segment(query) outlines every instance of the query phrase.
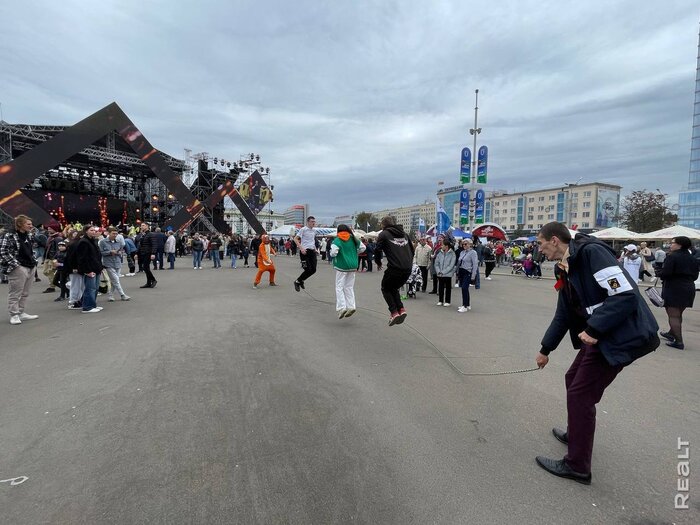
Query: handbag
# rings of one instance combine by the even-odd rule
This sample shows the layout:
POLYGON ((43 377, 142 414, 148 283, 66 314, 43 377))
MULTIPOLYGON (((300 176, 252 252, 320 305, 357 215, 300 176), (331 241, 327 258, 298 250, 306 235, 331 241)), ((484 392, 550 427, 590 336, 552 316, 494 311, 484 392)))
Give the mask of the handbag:
POLYGON ((650 287, 645 290, 647 296, 652 304, 658 307, 664 307, 664 301, 661 295, 655 285, 654 287, 650 287))
POLYGON ((652 253, 652 255, 645 255, 644 258, 647 262, 653 262, 655 261, 655 257, 652 253))

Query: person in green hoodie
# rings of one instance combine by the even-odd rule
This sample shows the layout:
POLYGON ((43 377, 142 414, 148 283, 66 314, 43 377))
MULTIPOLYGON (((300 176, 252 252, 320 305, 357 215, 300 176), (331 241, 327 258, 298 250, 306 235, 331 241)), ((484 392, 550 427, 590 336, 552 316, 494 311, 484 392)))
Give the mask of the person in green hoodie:
POLYGON ((355 275, 358 265, 358 254, 364 252, 366 248, 355 236, 349 226, 342 224, 337 227, 337 236, 331 244, 330 251, 336 273, 336 309, 339 319, 353 315, 356 311, 355 297, 354 292, 355 275))

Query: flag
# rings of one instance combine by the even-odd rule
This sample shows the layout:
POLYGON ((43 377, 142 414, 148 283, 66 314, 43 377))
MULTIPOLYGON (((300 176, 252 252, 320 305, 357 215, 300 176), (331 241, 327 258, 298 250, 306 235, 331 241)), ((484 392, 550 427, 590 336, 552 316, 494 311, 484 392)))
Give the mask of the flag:
POLYGON ((426 225, 424 219, 419 217, 418 229, 421 234, 424 234, 426 229, 426 225))
POLYGON ((471 152, 469 148, 463 148, 461 154, 460 180, 460 184, 468 184, 471 179, 471 152))
POLYGON ((460 193, 460 221, 459 219, 460 226, 463 226, 469 224, 469 209, 470 193, 468 189, 463 189, 460 193))
POLYGON ((436 224, 437 222, 436 231, 437 234, 441 234, 447 232, 447 231, 451 225, 451 221, 448 215, 436 195, 436 224))
POLYGON ((475 210, 474 214, 475 224, 484 224, 484 213, 485 193, 483 189, 476 190, 475 199, 475 210))
POLYGON ((477 177, 477 183, 482 184, 487 184, 487 174, 488 152, 488 146, 483 146, 479 149, 478 154, 477 177))
POLYGON ((370 223, 367 223, 366 226, 367 230, 366 228, 366 232, 372 231, 371 230, 371 228, 370 223))

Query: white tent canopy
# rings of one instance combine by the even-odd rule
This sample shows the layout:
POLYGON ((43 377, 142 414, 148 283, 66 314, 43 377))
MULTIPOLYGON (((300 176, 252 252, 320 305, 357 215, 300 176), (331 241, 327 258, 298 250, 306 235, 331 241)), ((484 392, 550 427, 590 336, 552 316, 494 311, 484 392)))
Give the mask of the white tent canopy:
POLYGON ((288 237, 296 235, 298 229, 293 225, 285 225, 277 228, 269 232, 268 231, 268 235, 274 237, 288 237))
POLYGON ((684 236, 693 239, 700 239, 700 230, 690 228, 683 226, 678 225, 666 228, 647 233, 640 234, 635 238, 638 240, 669 240, 675 237, 684 236))
POLYGON ((639 234, 622 228, 616 227, 612 227, 590 234, 598 239, 605 240, 629 240, 636 239, 639 234))

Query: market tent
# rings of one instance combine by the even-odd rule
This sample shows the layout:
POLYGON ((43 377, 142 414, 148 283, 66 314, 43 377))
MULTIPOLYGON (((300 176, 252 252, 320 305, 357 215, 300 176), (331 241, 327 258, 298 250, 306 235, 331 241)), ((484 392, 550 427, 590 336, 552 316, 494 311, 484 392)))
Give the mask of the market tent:
POLYGON ((602 240, 629 240, 636 239, 639 234, 622 228, 616 227, 611 227, 591 234, 592 236, 602 240))
POLYGON ((464 238, 468 239, 472 238, 472 234, 468 232, 466 232, 460 229, 450 229, 448 233, 452 235, 453 237, 458 238, 464 238))
POLYGON ((297 232, 297 228, 293 225, 285 225, 277 228, 269 232, 268 231, 268 235, 272 237, 291 237, 295 236, 297 232))
POLYGON ((495 223, 485 223, 477 227, 472 230, 472 235, 481 238, 488 238, 486 239, 495 238, 501 240, 507 241, 508 239, 507 235, 505 231, 502 227, 495 223))
POLYGON ((678 225, 666 228, 665 228, 648 233, 639 233, 635 240, 668 240, 680 236, 684 236, 693 239, 700 239, 700 230, 690 228, 683 226, 678 225))

